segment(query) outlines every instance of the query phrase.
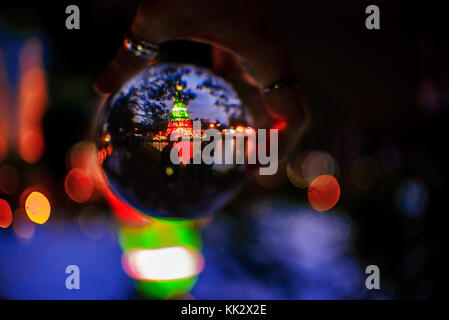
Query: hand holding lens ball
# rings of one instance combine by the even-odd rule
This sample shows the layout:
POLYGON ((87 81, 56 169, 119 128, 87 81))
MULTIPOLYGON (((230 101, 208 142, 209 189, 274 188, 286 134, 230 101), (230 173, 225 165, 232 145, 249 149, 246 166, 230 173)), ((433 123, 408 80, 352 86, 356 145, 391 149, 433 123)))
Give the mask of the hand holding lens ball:
POLYGON ((99 159, 110 187, 117 196, 146 215, 166 218, 187 219, 207 216, 230 200, 242 185, 246 174, 245 166, 238 163, 225 164, 189 161, 198 154, 198 149, 191 145, 198 136, 203 136, 200 149, 201 157, 207 148, 203 133, 209 129, 215 129, 223 136, 239 130, 246 132, 259 128, 270 129, 281 123, 279 137, 279 164, 297 143, 308 122, 308 113, 296 84, 283 79, 293 79, 287 52, 265 7, 256 1, 240 2, 236 1, 214 2, 198 0, 187 4, 182 1, 163 2, 155 1, 144 1, 140 6, 131 28, 131 32, 126 35, 124 45, 95 85, 99 92, 113 93, 105 104, 98 134, 99 159), (159 43, 178 39, 191 40, 209 44, 233 55, 241 77, 260 90, 260 98, 265 106, 250 115, 247 106, 243 105, 232 86, 206 69, 185 65, 161 64, 148 67, 149 62, 153 62, 159 43), (169 141, 174 132, 182 141, 169 141), (236 11, 243 15, 234 19, 236 11), (202 124, 195 128, 196 121, 202 124), (173 159, 174 153, 179 159, 173 159))

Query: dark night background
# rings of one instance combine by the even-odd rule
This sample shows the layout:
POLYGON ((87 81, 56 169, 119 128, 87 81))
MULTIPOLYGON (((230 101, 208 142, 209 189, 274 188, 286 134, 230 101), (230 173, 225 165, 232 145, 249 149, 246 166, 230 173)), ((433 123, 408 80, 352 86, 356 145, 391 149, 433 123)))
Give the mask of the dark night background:
MULTIPOLYGON (((445 245, 447 205, 446 190, 448 175, 448 164, 446 134, 449 106, 449 51, 446 26, 447 16, 445 8, 436 2, 369 1, 290 1, 280 0, 268 4, 280 29, 302 83, 313 117, 313 122, 300 145, 301 150, 325 150, 334 156, 339 164, 342 195, 337 206, 353 226, 351 255, 357 258, 361 266, 372 264, 380 266, 382 279, 388 287, 379 297, 363 293, 337 296, 341 298, 383 298, 422 299, 443 297, 446 285, 445 274, 448 269, 447 251, 445 245), (406 179, 417 179, 426 185, 428 193, 427 208, 417 217, 404 214, 395 206, 395 194, 406 179), (378 159, 380 174, 375 185, 366 192, 352 186, 350 174, 351 160, 363 154, 378 159), (381 30, 365 29, 365 9, 368 4, 378 4, 381 14, 381 30)), ((93 89, 93 82, 110 61, 121 44, 124 33, 130 26, 138 1, 78 1, 49 2, 3 1, 0 5, 0 29, 3 34, 42 36, 46 47, 45 60, 48 72, 49 106, 43 121, 46 149, 40 164, 50 168, 55 181, 63 181, 66 173, 65 161, 66 153, 73 144, 88 137, 96 111, 98 98, 93 89), (70 4, 78 4, 81 14, 81 30, 65 29, 65 7, 70 4)), ((234 259, 250 272, 268 283, 288 283, 288 279, 279 278, 267 271, 277 267, 264 262, 257 264, 243 253, 256 242, 248 231, 253 230, 254 216, 246 215, 248 208, 269 197, 290 203, 307 203, 307 193, 288 183, 275 190, 267 190, 252 182, 221 214, 231 227, 227 244, 234 259)), ((169 61, 191 62, 206 66, 210 65, 209 47, 184 41, 163 44, 162 56, 169 61)), ((63 190, 54 189, 55 197, 61 206, 69 208, 65 214, 68 218, 77 207, 65 200, 63 190)), ((214 238, 214 231, 205 231, 204 243, 214 238)), ((265 237, 262 229, 256 237, 265 237)), ((208 289, 200 286, 199 291, 208 289)))

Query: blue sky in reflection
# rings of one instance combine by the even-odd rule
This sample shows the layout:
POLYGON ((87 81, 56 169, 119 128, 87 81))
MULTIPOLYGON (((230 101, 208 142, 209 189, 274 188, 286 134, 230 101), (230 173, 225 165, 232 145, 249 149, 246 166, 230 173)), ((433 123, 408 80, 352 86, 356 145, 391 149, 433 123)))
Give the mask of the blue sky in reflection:
MULTIPOLYGON (((242 103, 231 85, 221 78, 216 76, 209 70, 190 65, 161 64, 146 69, 125 84, 121 90, 116 95, 112 101, 113 104, 119 97, 136 98, 139 105, 145 105, 149 103, 153 103, 166 106, 166 112, 170 112, 174 102, 173 96, 174 91, 160 100, 155 100, 149 97, 150 90, 157 90, 158 87, 164 87, 164 80, 169 80, 177 78, 185 84, 184 91, 189 91, 196 95, 193 100, 187 103, 187 109, 192 120, 199 119, 216 120, 227 126, 229 123, 229 117, 239 118, 242 114, 242 103), (137 89, 137 96, 131 93, 133 89, 137 89)), ((136 122, 142 122, 139 115, 135 117, 136 122)))

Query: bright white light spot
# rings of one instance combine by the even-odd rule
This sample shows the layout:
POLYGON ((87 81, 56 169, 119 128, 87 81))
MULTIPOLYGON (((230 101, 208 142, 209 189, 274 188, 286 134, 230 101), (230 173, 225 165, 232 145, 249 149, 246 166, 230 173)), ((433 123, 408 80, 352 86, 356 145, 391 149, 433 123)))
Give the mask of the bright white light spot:
POLYGON ((153 280, 157 281, 182 279, 192 277, 197 275, 202 271, 204 264, 204 260, 200 252, 181 246, 176 246, 153 249, 136 249, 124 253, 123 258, 123 266, 127 274, 131 277, 138 280, 153 280))

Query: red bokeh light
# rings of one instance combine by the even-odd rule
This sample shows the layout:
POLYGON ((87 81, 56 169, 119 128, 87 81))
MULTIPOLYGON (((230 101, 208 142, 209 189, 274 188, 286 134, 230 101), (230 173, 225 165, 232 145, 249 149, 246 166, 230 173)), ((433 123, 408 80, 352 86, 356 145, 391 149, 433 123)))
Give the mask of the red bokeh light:
POLYGON ((151 222, 151 220, 116 196, 108 187, 104 187, 104 195, 108 203, 116 217, 120 222, 128 224, 134 224, 138 225, 147 224, 151 222))
POLYGON ((43 133, 41 129, 30 129, 28 130, 24 130, 20 133, 19 138, 19 151, 20 155, 26 162, 30 163, 34 163, 38 161, 41 156, 44 149, 44 140, 43 133))
POLYGON ((308 191, 308 199, 310 204, 315 210, 320 211, 325 211, 330 209, 335 206, 339 199, 340 195, 340 187, 338 182, 333 176, 329 175, 320 175, 313 180, 310 185, 308 191))
POLYGON ((73 168, 66 177, 65 182, 65 189, 68 196, 74 201, 79 203, 83 203, 89 200, 93 194, 94 186, 92 180, 88 174, 86 173, 84 169, 78 168, 73 168))
POLYGON ((27 40, 20 52, 19 63, 20 61, 20 81, 18 97, 18 142, 19 154, 26 162, 33 163, 39 160, 44 149, 44 141, 41 122, 44 115, 48 99, 46 77, 42 59, 42 45, 39 39, 32 38, 27 40))
POLYGON ((0 199, 0 227, 4 228, 8 228, 11 225, 12 221, 12 211, 10 206, 6 200, 0 199))

